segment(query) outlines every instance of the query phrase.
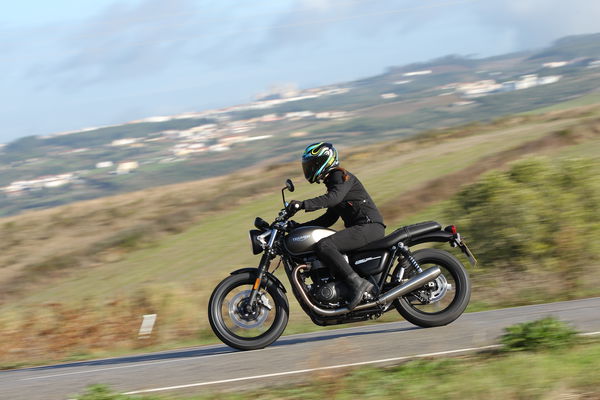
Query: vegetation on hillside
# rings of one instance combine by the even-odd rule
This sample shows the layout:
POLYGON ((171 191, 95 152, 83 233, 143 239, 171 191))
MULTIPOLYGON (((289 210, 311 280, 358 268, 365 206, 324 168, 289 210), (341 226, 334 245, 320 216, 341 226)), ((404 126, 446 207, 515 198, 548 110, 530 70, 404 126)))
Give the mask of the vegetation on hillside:
MULTIPOLYGON (((0 354, 4 364, 90 357, 110 351, 128 351, 147 346, 160 347, 214 341, 205 318, 206 301, 214 285, 235 267, 252 265, 257 261, 248 251, 247 232, 255 215, 270 218, 281 204, 279 189, 285 177, 299 177, 298 164, 276 164, 239 172, 227 177, 159 188, 1 219, 0 233, 4 239, 0 256, 0 283, 3 294, 0 319, 0 354), (158 313, 157 325, 150 340, 136 339, 142 314, 158 313)), ((487 255, 468 220, 496 212, 494 207, 481 211, 474 205, 464 206, 469 197, 463 193, 450 203, 444 202, 460 191, 460 185, 475 183, 470 190, 487 194, 493 205, 509 207, 513 198, 540 206, 535 197, 549 196, 560 205, 556 212, 579 213, 579 207, 569 208, 569 200, 582 201, 583 190, 598 190, 592 168, 598 161, 598 106, 592 106, 574 110, 555 111, 547 114, 509 117, 489 123, 433 131, 412 140, 398 140, 355 149, 344 149, 344 166, 357 171, 382 208, 390 230, 412 218, 441 220, 445 210, 447 222, 456 223, 482 261, 482 268, 473 271, 473 307, 477 309, 580 297, 598 293, 595 273, 588 279, 567 279, 568 289, 563 274, 573 265, 576 278, 598 267, 593 264, 564 264, 559 253, 550 251, 541 264, 522 256, 523 264, 501 264, 512 256, 487 255), (528 154, 558 154, 567 150, 574 155, 587 155, 585 159, 560 161, 537 159, 518 162, 506 172, 495 172, 480 178, 483 172, 506 168, 506 164, 528 154), (538 186, 521 183, 531 169, 549 177, 541 195, 534 191, 538 186), (502 177, 501 191, 495 193, 486 182, 493 177, 502 177), (575 179, 574 189, 561 193, 567 179, 575 179)), ((582 226, 582 215, 565 224, 561 237, 549 231, 542 244, 562 246, 569 229, 578 229, 577 234, 588 235, 587 226, 582 226)), ((292 301, 292 317, 286 333, 315 329, 292 301)), ((319 193, 323 188, 300 184, 294 195, 303 198, 319 193)), ((494 228, 482 234, 481 242, 494 248, 494 228)), ((536 218, 557 217, 542 206, 536 218)), ((568 241, 564 244, 568 250, 579 243, 568 241)), ((488 217, 487 228, 497 226, 488 217)), ((501 251, 513 251, 509 245, 501 251)))
POLYGON ((455 220, 465 235, 474 239, 473 246, 484 268, 498 268, 522 271, 532 268, 542 268, 560 273, 566 280, 577 279, 577 274, 583 266, 597 261, 597 241, 593 240, 600 232, 600 171, 594 159, 565 159, 554 162, 546 158, 529 158, 514 163, 508 171, 494 171, 487 174, 479 181, 463 188, 447 211, 450 219, 455 220))
POLYGON ((455 221, 478 257, 482 270, 475 272, 474 281, 476 285, 474 299, 489 305, 516 305, 539 301, 563 300, 576 298, 593 289, 598 282, 596 278, 600 257, 600 248, 596 239, 600 233, 600 170, 596 159, 564 159, 554 160, 536 157, 515 162, 507 171, 493 171, 485 175, 477 182, 462 189, 447 206, 446 214, 450 220, 455 221))

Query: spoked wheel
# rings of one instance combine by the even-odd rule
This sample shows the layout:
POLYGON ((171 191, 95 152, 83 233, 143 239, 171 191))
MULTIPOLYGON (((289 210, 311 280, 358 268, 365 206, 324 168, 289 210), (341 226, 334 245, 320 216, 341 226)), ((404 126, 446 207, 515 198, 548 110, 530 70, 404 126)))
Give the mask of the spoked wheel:
POLYGON ((210 299, 208 310, 210 324, 215 334, 227 345, 242 350, 250 350, 263 348, 274 342, 283 332, 287 324, 289 308, 287 298, 281 289, 273 282, 268 282, 265 287, 260 289, 256 303, 252 306, 249 301, 252 288, 257 276, 250 271, 230 276, 221 282, 214 291, 210 299))
MULTIPOLYGON (((471 288, 467 272, 458 259, 445 251, 434 249, 422 249, 412 254, 423 270, 436 266, 440 268, 441 274, 434 280, 422 287, 396 300, 396 307, 399 313, 408 321, 416 325, 424 327, 430 327, 446 325, 458 318, 466 308, 470 299, 471 288)), ((409 275, 404 277, 404 279, 413 277, 409 275)), ((414 274, 415 270, 410 272, 414 274)))

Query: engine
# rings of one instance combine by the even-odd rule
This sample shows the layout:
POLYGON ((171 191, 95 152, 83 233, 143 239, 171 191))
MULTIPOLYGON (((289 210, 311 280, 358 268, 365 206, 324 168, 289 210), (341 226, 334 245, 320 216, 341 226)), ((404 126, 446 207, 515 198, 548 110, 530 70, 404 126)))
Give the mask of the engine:
POLYGON ((318 260, 315 260, 307 264, 311 265, 309 274, 312 281, 313 282, 309 290, 311 295, 319 302, 325 305, 331 305, 338 304, 341 300, 345 298, 348 290, 346 285, 343 281, 336 280, 327 267, 318 260))

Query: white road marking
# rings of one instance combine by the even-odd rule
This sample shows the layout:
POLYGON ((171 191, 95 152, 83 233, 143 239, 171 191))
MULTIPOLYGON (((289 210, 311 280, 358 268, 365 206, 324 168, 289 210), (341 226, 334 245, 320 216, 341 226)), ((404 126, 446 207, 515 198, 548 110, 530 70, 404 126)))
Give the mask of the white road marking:
MULTIPOLYGON (((188 384, 166 387, 139 390, 123 393, 129 395, 180 389, 194 387, 205 386, 218 384, 276 377, 290 375, 301 374, 309 372, 353 367, 358 366, 384 363, 389 362, 431 357, 454 354, 464 352, 471 352, 499 348, 503 346, 499 344, 485 346, 430 353, 421 354, 409 356, 405 356, 383 359, 352 363, 340 364, 331 366, 289 371, 276 373, 259 375, 206 382, 188 384)), ((581 333, 578 336, 593 336, 600 335, 600 331, 595 332, 581 333)))
MULTIPOLYGON (((173 360, 167 360, 148 362, 122 366, 114 367, 101 368, 90 370, 72 372, 48 375, 41 376, 37 377, 32 377, 20 379, 22 381, 43 379, 66 376, 72 375, 85 374, 99 372, 122 369, 140 367, 145 366, 179 362, 190 361, 202 358, 203 359, 229 355, 240 353, 241 352, 229 352, 229 353, 199 356, 195 357, 189 357, 173 360)), ((263 351, 268 349, 263 349, 261 350, 254 350, 257 351, 263 351)))
MULTIPOLYGON (((406 359, 427 357, 435 355, 451 354, 456 352, 481 350, 491 348, 499 347, 501 345, 491 345, 488 346, 455 350, 444 352, 407 356, 397 358, 371 361, 360 363, 345 364, 337 366, 325 367, 307 370, 302 370, 273 374, 261 375, 253 377, 236 378, 232 380, 218 381, 196 384, 192 384, 192 386, 199 386, 244 380, 264 378, 274 376, 296 374, 325 369, 342 368, 346 366, 363 365, 377 363, 382 363, 388 361, 398 361, 406 359)), ((180 362, 193 361, 197 359, 204 359, 237 354, 241 353, 246 354, 251 352, 238 352, 235 351, 226 353, 182 358, 183 359, 155 361, 115 367, 100 368, 89 370, 55 374, 25 378, 20 379, 20 381, 39 380, 65 376, 85 374, 146 366, 180 362)), ((580 333, 579 336, 593 336, 600 335, 600 331, 595 332, 580 333)), ((272 347, 264 349, 254 350, 252 352, 262 352, 276 349, 279 347, 272 347)), ((126 394, 142 393, 140 392, 131 392, 126 394)), ((289 336, 303 335, 301 334, 296 334, 289 336)), ((189 387, 185 385, 181 387, 189 387)))
POLYGON ((469 348, 439 352, 397 357, 391 358, 344 364, 340 364, 331 366, 281 372, 222 380, 189 384, 158 388, 146 389, 128 392, 123 394, 128 395, 171 390, 210 385, 235 382, 241 381, 267 378, 306 373, 310 372, 351 367, 374 364, 379 364, 388 362, 408 360, 418 358, 423 358, 454 354, 464 352, 471 352, 502 347, 499 345, 490 345, 488 346, 469 348))
POLYGON ((593 336, 600 335, 600 331, 596 331, 598 332, 581 333, 578 335, 583 336, 593 336))

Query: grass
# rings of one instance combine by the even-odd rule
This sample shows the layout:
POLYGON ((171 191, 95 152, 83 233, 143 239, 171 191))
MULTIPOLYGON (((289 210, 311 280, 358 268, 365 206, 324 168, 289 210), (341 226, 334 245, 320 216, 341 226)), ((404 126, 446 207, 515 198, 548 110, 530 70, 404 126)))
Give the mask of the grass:
POLYGON ((600 342, 590 341, 567 350, 547 351, 536 353, 503 354, 498 352, 491 352, 455 358, 416 360, 392 367, 367 367, 350 370, 340 370, 324 372, 312 376, 310 381, 302 384, 278 386, 259 389, 229 392, 216 392, 191 396, 174 395, 130 396, 119 397, 105 388, 89 388, 87 394, 78 397, 79 400, 168 400, 201 400, 290 399, 391 399, 404 398, 417 400, 476 399, 591 399, 600 397, 600 378, 597 373, 600 363, 600 342))
POLYGON ((525 115, 530 114, 541 114, 554 111, 558 111, 576 107, 586 106, 598 104, 600 101, 600 93, 594 92, 589 94, 564 102, 530 111, 531 112, 524 113, 525 115))
MULTIPOLYGON (((1 308, 0 329, 7 340, 0 352, 22 360, 48 360, 42 345, 36 352, 8 353, 23 346, 14 342, 27 321, 33 328, 31 342, 50 343, 46 338, 64 331, 45 332, 39 328, 49 320, 59 321, 77 336, 96 338, 94 347, 84 340, 72 342, 51 353, 54 359, 65 359, 76 354, 101 355, 112 347, 118 351, 133 350, 139 347, 184 343, 198 344, 216 340, 208 328, 206 310, 207 300, 214 286, 233 269, 256 265, 258 258, 250 254, 247 233, 256 215, 272 220, 281 205, 279 189, 287 175, 293 176, 298 188, 291 198, 301 199, 319 194, 324 188, 306 184, 298 174, 298 165, 284 165, 239 172, 232 176, 155 189, 48 210, 0 220, 4 242, 0 283, 16 292, 7 294, 1 308), (139 342, 135 336, 142 314, 158 313, 154 342, 139 342), (90 319, 70 318, 76 313, 91 314, 90 319), (107 329, 93 330, 102 320, 107 329)), ((479 165, 495 155, 560 131, 572 129, 592 121, 600 110, 590 111, 569 110, 550 116, 536 116, 499 120, 492 124, 466 127, 467 134, 456 129, 438 131, 417 140, 392 142, 371 146, 369 151, 343 149, 345 166, 357 173, 378 204, 406 208, 402 194, 413 192, 436 179, 479 165)), ((516 304, 512 293, 505 293, 498 302, 486 287, 490 281, 481 280, 482 275, 475 271, 476 293, 471 310, 516 304)), ((386 219, 388 231, 401 224, 427 219, 439 219, 447 193, 440 193, 440 200, 417 209, 414 214, 386 219)), ((286 334, 316 329, 291 298, 291 317, 286 334)), ((592 149, 599 146, 596 138, 585 138, 585 143, 544 149, 544 152, 597 155, 592 149)), ((525 153, 537 153, 539 148, 525 149, 525 153)), ((391 313, 382 321, 398 319, 391 313)), ((471 181, 454 181, 457 187, 471 181)), ((277 271, 281 281, 287 281, 281 271, 277 271)), ((298 220, 307 220, 313 215, 303 215, 298 220)))

